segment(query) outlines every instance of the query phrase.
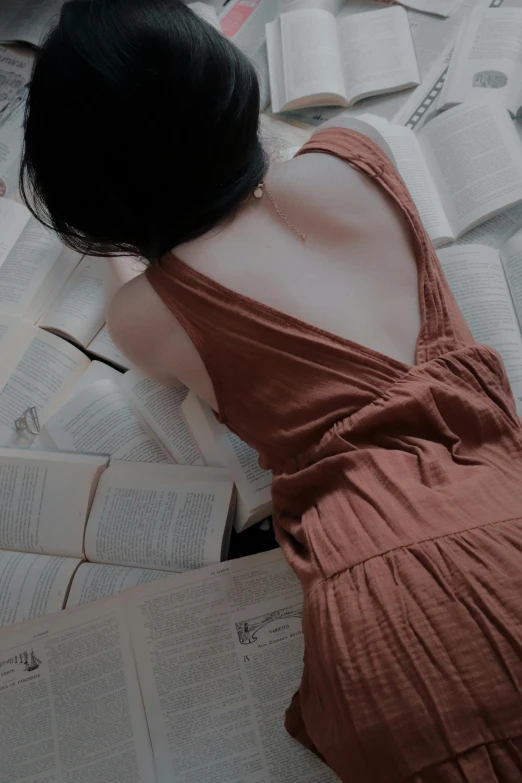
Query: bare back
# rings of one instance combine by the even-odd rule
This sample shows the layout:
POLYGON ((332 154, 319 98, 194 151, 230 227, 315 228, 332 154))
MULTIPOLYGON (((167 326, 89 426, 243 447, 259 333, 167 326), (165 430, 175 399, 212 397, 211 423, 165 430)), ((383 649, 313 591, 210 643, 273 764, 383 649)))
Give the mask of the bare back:
MULTIPOLYGON (((250 197, 230 222, 201 238, 174 249, 176 256, 189 266, 238 293, 319 328, 361 344, 405 363, 413 363, 420 322, 417 271, 409 229, 393 200, 368 177, 331 155, 310 153, 270 169, 266 181, 280 210, 307 238, 303 242, 276 211, 266 194, 260 199, 250 197)), ((168 384, 178 378, 215 408, 214 390, 200 356, 179 323, 151 287, 143 274, 121 288, 114 300, 108 318, 112 336, 131 361, 150 376, 168 384)))

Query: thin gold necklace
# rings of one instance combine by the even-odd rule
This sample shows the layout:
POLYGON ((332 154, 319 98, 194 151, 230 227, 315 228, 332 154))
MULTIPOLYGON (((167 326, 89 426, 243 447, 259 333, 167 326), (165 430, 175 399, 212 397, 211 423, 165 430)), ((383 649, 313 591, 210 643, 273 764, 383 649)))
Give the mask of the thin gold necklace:
POLYGON ((264 190, 266 192, 268 197, 278 215, 287 225, 287 226, 297 234, 303 242, 306 241, 306 235, 299 230, 287 217, 278 206, 268 186, 263 179, 261 180, 254 190, 253 193, 254 197, 258 199, 262 198, 264 190))

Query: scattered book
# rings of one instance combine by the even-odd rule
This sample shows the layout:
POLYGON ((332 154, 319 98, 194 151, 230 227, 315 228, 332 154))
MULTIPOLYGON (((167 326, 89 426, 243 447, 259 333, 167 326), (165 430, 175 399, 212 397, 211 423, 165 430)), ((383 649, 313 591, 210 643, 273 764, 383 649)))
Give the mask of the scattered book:
POLYGON ((0 605, 0 625, 12 623, 62 608, 71 589, 75 603, 110 594, 125 585, 157 578, 157 574, 141 574, 140 569, 159 571, 180 571, 221 562, 227 556, 236 495, 232 480, 224 469, 173 465, 121 463, 100 455, 74 454, 16 449, 0 449, 0 584, 3 590, 0 605), (82 560, 104 565, 92 572, 89 565, 77 571, 82 560))
POLYGON ((454 240, 493 216, 522 201, 522 143, 505 108, 491 99, 483 99, 458 106, 434 118, 416 134, 411 129, 390 123, 385 119, 364 113, 359 118, 377 129, 388 144, 394 156, 396 165, 415 203, 427 233, 436 247, 454 240))
POLYGON ((144 462, 162 462, 226 468, 237 488, 238 496, 234 521, 238 533, 271 514, 271 472, 260 468, 258 454, 217 420, 213 411, 185 387, 166 387, 133 371, 123 374, 94 361, 80 378, 68 400, 47 420, 37 441, 37 447, 66 451, 104 454, 121 461, 144 462))
POLYGON ((22 204, 6 199, 0 199, 0 235, 2 239, 0 246, 0 313, 22 318, 70 340, 91 353, 125 367, 125 359, 114 345, 105 326, 105 317, 109 293, 106 263, 103 259, 84 257, 64 247, 62 243, 34 219, 22 204))
POLYGON ((0 630, 0 735, 2 739, 2 777, 11 782, 45 777, 46 783, 62 783, 66 780, 129 781, 136 783, 248 782, 279 783, 285 778, 310 783, 335 783, 337 777, 319 758, 289 736, 284 727, 284 713, 303 675, 302 588, 278 550, 184 573, 130 590, 107 599, 0 630))
POLYGON ((519 113, 522 107, 522 61, 520 54, 522 47, 522 8, 519 4, 491 2, 491 0, 479 0, 472 12, 462 22, 452 58, 440 97, 440 107, 445 108, 461 103, 474 96, 482 97, 486 94, 493 94, 514 117, 519 113))
POLYGON ((42 37, 50 27, 57 16, 65 0, 3 0, 0 4, 0 43, 24 43, 36 47, 38 46, 42 37))
POLYGON ((406 11, 399 6, 386 9, 355 14, 338 19, 326 9, 308 8, 283 13, 266 27, 269 72, 273 112, 295 110, 313 106, 351 106, 363 98, 402 90, 419 84, 420 80, 413 41, 406 11))
POLYGON ((85 380, 77 385, 74 393, 44 425, 40 438, 42 445, 64 451, 108 454, 112 459, 135 462, 161 462, 200 466, 205 464, 201 451, 188 428, 181 413, 181 405, 188 393, 186 386, 166 387, 133 371, 122 375, 108 367, 96 374, 105 376, 90 385, 85 380))
POLYGON ((461 311, 475 339, 496 349, 501 356, 517 404, 518 412, 522 416, 522 233, 518 232, 499 249, 479 245, 461 245, 440 249, 438 255, 446 277, 461 311))
POLYGON ((460 4, 461 0, 397 0, 395 1, 408 8, 437 16, 443 17, 445 18, 450 16, 460 4))
POLYGON ((235 482, 238 494, 234 528, 239 532, 267 517, 272 511, 271 490, 272 472, 259 467, 259 454, 228 429, 225 425, 219 422, 211 408, 200 400, 194 393, 190 391, 181 405, 181 410, 188 427, 200 449, 208 466, 225 467, 235 482))

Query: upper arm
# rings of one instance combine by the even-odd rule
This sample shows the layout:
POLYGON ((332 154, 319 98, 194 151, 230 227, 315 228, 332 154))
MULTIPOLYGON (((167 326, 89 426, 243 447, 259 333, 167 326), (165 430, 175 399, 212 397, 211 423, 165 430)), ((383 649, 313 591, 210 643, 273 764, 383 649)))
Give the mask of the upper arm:
POLYGON ((332 128, 344 128, 355 131, 367 137, 378 145, 395 166, 396 164, 392 151, 382 135, 378 130, 368 123, 353 117, 341 115, 320 125, 314 132, 314 134, 325 129, 332 128))
POLYGON ((107 317, 107 325, 113 341, 131 363, 135 367, 147 376, 167 386, 179 385, 180 381, 189 387, 212 407, 216 407, 214 391, 202 360, 188 335, 149 283, 143 274, 124 284, 118 291, 109 306, 107 317))

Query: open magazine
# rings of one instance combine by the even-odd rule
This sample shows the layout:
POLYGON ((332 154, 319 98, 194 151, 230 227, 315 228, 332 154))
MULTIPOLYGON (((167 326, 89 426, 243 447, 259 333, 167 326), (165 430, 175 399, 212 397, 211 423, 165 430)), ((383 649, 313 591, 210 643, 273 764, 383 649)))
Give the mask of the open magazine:
POLYGON ((410 128, 393 124, 382 118, 365 114, 358 118, 376 128, 387 142, 394 156, 397 167, 414 201, 427 232, 436 247, 458 238, 476 226, 522 201, 522 143, 506 110, 494 100, 483 99, 458 106, 434 118, 415 134, 410 128))
POLYGON ((496 349, 502 358, 517 404, 518 413, 522 416, 522 233, 517 233, 498 250, 490 247, 478 245, 461 245, 440 249, 438 256, 451 289, 475 339, 496 349))
POLYGON ((21 42, 37 47, 43 35, 49 28, 53 21, 57 16, 65 0, 3 0, 0 4, 0 42, 5 43, 21 42))
POLYGON ((411 32, 406 13, 400 6, 387 9, 354 14, 342 19, 323 9, 306 8, 283 13, 266 27, 272 108, 274 112, 303 108, 309 106, 350 106, 364 97, 397 91, 416 85, 420 80, 411 32))
POLYGON ((0 604, 0 624, 5 625, 61 608, 71 588, 76 604, 97 596, 96 589, 109 596, 123 582, 123 586, 154 578, 149 574, 142 578, 140 570, 179 571, 220 562, 228 553, 236 490, 231 479, 224 469, 173 465, 142 465, 108 461, 108 457, 15 449, 0 449, 0 582, 2 593, 0 604), (79 573, 77 569, 83 559, 99 564, 95 575, 88 565, 79 573))
POLYGON ((186 573, 127 591, 112 598, 0 630, 0 740, 2 744, 2 774, 9 783, 42 782, 61 783, 65 780, 175 783, 333 783, 338 779, 316 756, 289 737, 284 728, 284 712, 301 680, 303 651, 301 589, 280 551, 274 551, 186 573))
POLYGON ((513 116, 517 115, 522 107, 522 59, 520 55, 522 47, 522 6, 518 5, 492 2, 492 0, 479 0, 470 16, 462 22, 454 53, 441 94, 441 106, 446 107, 461 103, 476 95, 493 94, 513 116))

